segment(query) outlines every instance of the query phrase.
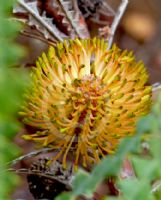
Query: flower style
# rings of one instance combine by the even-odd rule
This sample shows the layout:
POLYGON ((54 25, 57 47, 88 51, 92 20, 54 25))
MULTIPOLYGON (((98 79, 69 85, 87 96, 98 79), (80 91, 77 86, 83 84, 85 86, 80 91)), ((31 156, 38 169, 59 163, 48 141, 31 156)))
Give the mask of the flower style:
POLYGON ((142 62, 136 62, 135 58, 131 52, 121 50, 114 45, 110 50, 106 50, 108 45, 104 40, 94 38, 82 40, 77 39, 58 43, 56 47, 50 47, 47 54, 43 53, 36 63, 37 67, 33 68, 32 77, 32 87, 28 93, 25 105, 21 113, 24 117, 25 123, 39 129, 35 134, 25 135, 25 139, 33 140, 38 142, 43 146, 50 146, 55 149, 59 150, 57 154, 54 158, 56 160, 62 157, 63 166, 66 167, 67 156, 71 149, 76 167, 80 161, 85 167, 90 163, 96 163, 103 157, 108 154, 114 153, 120 140, 135 133, 136 122, 139 117, 148 113, 151 105, 151 86, 147 86, 148 75, 142 62))

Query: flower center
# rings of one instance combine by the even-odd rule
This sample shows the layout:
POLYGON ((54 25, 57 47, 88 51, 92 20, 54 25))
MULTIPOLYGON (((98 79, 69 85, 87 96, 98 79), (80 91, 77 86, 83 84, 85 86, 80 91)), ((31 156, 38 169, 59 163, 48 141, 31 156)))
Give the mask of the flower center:
MULTIPOLYGON (((93 119, 97 116, 98 109, 102 107, 107 99, 105 98, 107 91, 106 89, 105 91, 105 86, 102 82, 102 80, 98 77, 96 77, 92 74, 84 76, 81 80, 76 79, 74 80, 72 85, 73 85, 75 92, 72 96, 71 98, 73 103, 71 104, 74 105, 75 111, 79 109, 80 109, 78 122, 78 126, 84 125, 88 121, 90 120, 92 123, 93 119)), ((76 133, 80 132, 80 127, 78 131, 78 129, 76 129, 76 133)))
POLYGON ((100 96, 102 96, 104 92, 103 91, 104 86, 103 85, 101 79, 98 77, 96 77, 92 74, 88 75, 85 75, 81 80, 75 79, 73 83, 73 85, 75 88, 78 94, 83 98, 86 103, 92 100, 96 99, 100 96))

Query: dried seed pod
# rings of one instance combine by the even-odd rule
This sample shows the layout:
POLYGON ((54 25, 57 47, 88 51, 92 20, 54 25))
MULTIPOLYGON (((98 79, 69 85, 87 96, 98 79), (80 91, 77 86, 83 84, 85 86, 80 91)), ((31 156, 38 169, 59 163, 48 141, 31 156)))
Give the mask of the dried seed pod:
POLYGON ((66 171, 62 169, 61 163, 55 162, 53 168, 49 167, 48 162, 50 161, 47 159, 38 159, 40 160, 33 164, 29 170, 29 174, 27 176, 27 180, 29 185, 29 189, 35 199, 53 199, 62 192, 65 191, 70 191, 71 189, 69 181, 71 177, 71 172, 70 170, 66 170, 66 171))

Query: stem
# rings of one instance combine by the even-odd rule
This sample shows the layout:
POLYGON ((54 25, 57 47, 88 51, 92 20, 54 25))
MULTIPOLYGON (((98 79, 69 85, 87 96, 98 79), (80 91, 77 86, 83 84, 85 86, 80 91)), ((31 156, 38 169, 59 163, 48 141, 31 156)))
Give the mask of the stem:
POLYGON ((54 148, 45 148, 35 151, 33 151, 29 153, 19 157, 14 160, 11 161, 6 164, 7 165, 14 165, 21 161, 22 160, 24 160, 38 155, 42 153, 48 153, 55 150, 52 149, 54 148))
POLYGON ((111 28, 111 32, 110 36, 108 40, 108 49, 110 49, 112 45, 114 36, 119 23, 125 11, 128 4, 128 0, 122 0, 122 1, 118 9, 113 22, 111 28))
POLYGON ((55 42, 53 41, 48 40, 50 39, 43 38, 43 37, 32 33, 27 31, 20 31, 20 34, 27 37, 36 39, 48 44, 54 46, 56 45, 56 40, 55 42))

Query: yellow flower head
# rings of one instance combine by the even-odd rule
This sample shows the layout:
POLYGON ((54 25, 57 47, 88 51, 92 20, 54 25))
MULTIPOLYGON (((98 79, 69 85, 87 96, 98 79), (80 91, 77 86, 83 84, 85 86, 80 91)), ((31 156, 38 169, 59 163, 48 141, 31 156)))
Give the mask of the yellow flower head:
POLYGON ((36 63, 37 68, 33 68, 32 79, 32 89, 28 92, 26 101, 23 112, 25 123, 40 129, 36 134, 23 136, 24 138, 33 140, 39 142, 44 146, 50 146, 59 151, 54 159, 62 158, 64 168, 65 167, 67 156, 70 150, 74 149, 72 153, 76 167, 79 161, 85 166, 92 162, 98 162, 103 156, 114 152, 120 139, 130 135, 134 134, 136 122, 139 117, 149 112, 151 101, 151 86, 145 85, 148 79, 148 75, 142 62, 136 62, 132 52, 124 51, 113 45, 112 49, 107 50, 107 44, 104 40, 96 39, 88 39, 82 40, 77 39, 60 43, 55 47, 50 47, 47 54, 43 53, 36 63))

